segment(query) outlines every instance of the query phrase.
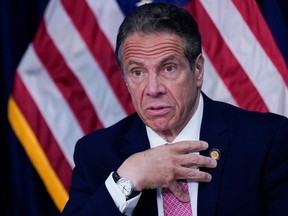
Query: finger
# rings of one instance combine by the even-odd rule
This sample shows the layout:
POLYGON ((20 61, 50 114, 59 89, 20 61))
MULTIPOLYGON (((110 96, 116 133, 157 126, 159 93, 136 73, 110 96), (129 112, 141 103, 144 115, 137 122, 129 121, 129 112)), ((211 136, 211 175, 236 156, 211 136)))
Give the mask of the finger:
POLYGON ((182 187, 178 184, 179 183, 175 181, 173 182, 172 182, 168 188, 169 188, 169 189, 179 201, 184 202, 188 202, 190 201, 190 197, 189 194, 185 193, 181 188, 182 187))
POLYGON ((183 167, 180 169, 178 169, 177 174, 177 179, 188 179, 199 182, 209 182, 213 179, 212 178, 211 174, 208 173, 195 168, 189 168, 183 167))
POLYGON ((207 173, 208 172, 201 171, 197 169, 190 169, 189 174, 188 172, 187 178, 195 181, 202 182, 209 182, 213 179, 212 178, 211 174, 207 173))
POLYGON ((179 153, 183 153, 185 154, 189 153, 202 151, 207 149, 209 145, 208 144, 207 142, 203 141, 199 140, 201 141, 183 141, 171 144, 171 147, 176 151, 179 153))
POLYGON ((210 157, 205 156, 197 154, 192 154, 192 153, 190 154, 186 154, 178 155, 178 161, 180 165, 188 167, 197 166, 195 167, 200 167, 215 168, 217 165, 217 161, 214 159, 210 157))

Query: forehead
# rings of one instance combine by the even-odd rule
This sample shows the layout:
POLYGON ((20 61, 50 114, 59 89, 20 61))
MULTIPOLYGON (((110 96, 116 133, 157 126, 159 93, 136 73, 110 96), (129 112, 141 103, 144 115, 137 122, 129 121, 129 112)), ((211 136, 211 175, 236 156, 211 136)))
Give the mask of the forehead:
POLYGON ((181 38, 175 34, 161 33, 146 34, 142 33, 133 33, 125 39, 121 48, 122 57, 125 59, 132 57, 142 56, 148 56, 163 55, 167 53, 173 53, 183 55, 183 42, 181 38))

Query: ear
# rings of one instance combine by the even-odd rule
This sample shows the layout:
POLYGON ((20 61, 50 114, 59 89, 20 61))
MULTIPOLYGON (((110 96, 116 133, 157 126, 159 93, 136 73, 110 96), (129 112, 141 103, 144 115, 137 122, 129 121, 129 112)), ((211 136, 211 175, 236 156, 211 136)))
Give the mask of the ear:
POLYGON ((129 93, 131 93, 130 90, 129 86, 125 78, 124 80, 129 93))
POLYGON ((203 83, 204 69, 204 58, 202 54, 199 54, 197 58, 196 57, 195 66, 195 76, 198 88, 199 87, 201 87, 203 83))

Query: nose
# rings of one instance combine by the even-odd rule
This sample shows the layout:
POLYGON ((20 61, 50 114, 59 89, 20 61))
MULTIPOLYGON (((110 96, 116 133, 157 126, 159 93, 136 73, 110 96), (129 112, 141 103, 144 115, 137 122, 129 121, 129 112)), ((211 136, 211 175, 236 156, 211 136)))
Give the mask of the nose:
POLYGON ((157 97, 165 93, 165 86, 163 82, 161 80, 157 74, 149 74, 146 85, 145 90, 145 94, 152 97, 157 97))

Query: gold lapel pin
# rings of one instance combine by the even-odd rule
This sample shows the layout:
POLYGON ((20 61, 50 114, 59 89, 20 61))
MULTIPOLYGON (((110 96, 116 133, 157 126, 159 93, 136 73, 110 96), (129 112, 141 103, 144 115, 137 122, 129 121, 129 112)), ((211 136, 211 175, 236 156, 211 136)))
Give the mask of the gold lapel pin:
POLYGON ((214 148, 210 150, 210 157, 218 161, 219 160, 221 155, 220 156, 220 151, 218 149, 214 148))

